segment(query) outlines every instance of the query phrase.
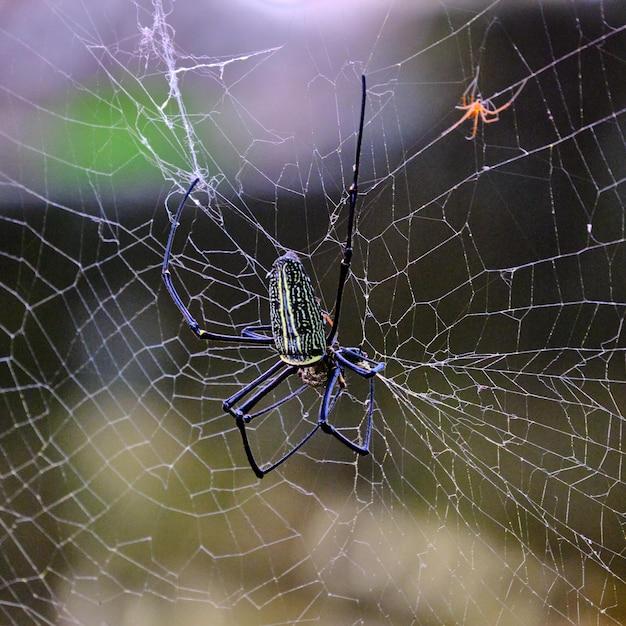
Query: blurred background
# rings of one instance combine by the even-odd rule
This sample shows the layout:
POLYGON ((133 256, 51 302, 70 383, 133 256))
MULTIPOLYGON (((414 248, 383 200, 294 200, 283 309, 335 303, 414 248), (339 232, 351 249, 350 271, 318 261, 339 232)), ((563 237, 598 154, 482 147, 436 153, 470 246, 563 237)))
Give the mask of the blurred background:
MULTIPOLYGON (((0 309, 0 624, 436 624, 613 625, 626 623, 624 446, 626 399, 626 148, 626 7, 622 1, 373 1, 235 0, 231 2, 54 0, 0 4, 0 250, 2 302, 0 309), (228 334, 268 320, 267 273, 276 257, 291 248, 303 259, 325 310, 333 307, 358 125, 361 73, 368 85, 353 273, 348 281, 339 339, 343 346, 360 346, 387 366, 377 381, 372 454, 361 458, 320 432, 295 456, 260 482, 248 467, 238 431, 221 402, 276 362, 271 350, 198 342, 161 284, 161 266, 172 214, 193 177, 201 179, 184 212, 173 246, 172 273, 181 297, 206 328, 228 334), (472 96, 493 109, 507 105, 494 123, 460 123, 462 95, 477 78, 472 96)), ((267 463, 289 450, 316 421, 321 397, 312 389, 252 422, 249 433, 257 459, 267 463)), ((362 436, 368 404, 368 386, 350 375, 331 419, 350 438, 362 436)), ((266 406, 297 387, 288 380, 266 406)))

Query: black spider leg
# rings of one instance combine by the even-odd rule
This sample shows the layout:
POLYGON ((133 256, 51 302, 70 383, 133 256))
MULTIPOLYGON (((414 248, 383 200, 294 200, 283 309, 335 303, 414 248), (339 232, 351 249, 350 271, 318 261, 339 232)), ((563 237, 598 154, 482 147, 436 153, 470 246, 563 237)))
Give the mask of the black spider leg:
POLYGON ((334 407, 341 391, 333 395, 334 390, 342 373, 342 368, 337 364, 332 371, 322 399, 322 403, 318 422, 318 426, 326 433, 336 438, 353 451, 364 456, 370 452, 370 443, 372 439, 372 433, 374 410, 374 377, 369 375, 369 369, 366 377, 361 372, 362 369, 349 361, 345 360, 346 365, 353 371, 362 376, 369 378, 369 386, 370 390, 367 410, 365 431, 362 444, 360 445, 351 440, 333 426, 328 420, 328 416, 334 407))
POLYGON ((349 207, 347 235, 340 267, 340 273, 338 286, 334 309, 333 325, 325 343, 329 346, 333 344, 338 329, 340 312, 343 292, 346 280, 349 273, 353 251, 352 246, 353 232, 356 206, 358 194, 358 179, 364 122, 366 98, 366 80, 364 75, 361 76, 362 87, 361 110, 354 168, 354 175, 352 184, 349 190, 349 207))
POLYGON ((342 365, 347 367, 356 373, 366 378, 371 378, 383 370, 385 366, 385 362, 378 362, 372 359, 368 358, 366 354, 359 348, 341 348, 333 352, 335 357, 342 365))
MULTIPOLYGON (((280 360, 262 374, 224 401, 223 408, 235 417, 249 464, 257 476, 261 478, 286 461, 302 447, 320 428, 325 432, 331 434, 350 449, 362 455, 368 455, 373 425, 374 391, 374 376, 385 367, 383 362, 379 363, 367 357, 364 352, 356 348, 343 348, 333 353, 340 365, 336 365, 331 371, 325 390, 316 426, 308 433, 287 453, 276 462, 262 467, 258 464, 251 449, 245 425, 254 419, 272 411, 303 392, 309 386, 305 384, 290 392, 272 404, 258 411, 250 413, 252 408, 290 376, 298 370, 298 366, 289 366, 280 360), (339 379, 342 374, 342 365, 359 375, 370 380, 369 403, 367 417, 367 423, 362 445, 358 445, 346 437, 327 421, 342 390, 335 392, 339 379), (236 406, 241 400, 253 393, 243 404, 236 406), (273 379, 260 389, 257 388, 269 379, 273 379)), ((250 332, 267 329, 258 325, 244 330, 250 332)))
POLYGON ((274 410, 300 394, 310 386, 306 384, 303 384, 293 391, 290 392, 285 396, 268 406, 256 412, 247 414, 244 418, 244 422, 248 423, 254 419, 270 412, 274 410))
POLYGON ((273 338, 256 334, 252 335, 231 335, 211 332, 200 329, 199 325, 183 302, 173 284, 169 267, 170 258, 175 234, 185 204, 191 193, 199 180, 197 177, 191 184, 180 203, 173 219, 165 250, 162 267, 162 275, 165 286, 172 299, 182 314, 185 321, 194 334, 199 338, 208 340, 225 341, 230 341, 248 344, 252 344, 270 346, 273 344, 273 338))
POLYGON ((272 325, 259 325, 257 326, 251 326, 245 327, 242 331, 242 336, 252 338, 258 337, 259 338, 267 338, 268 336, 266 332, 272 332, 272 325))
MULTIPOLYGON (((263 395, 267 395, 268 391, 266 386, 256 393, 240 408, 233 407, 237 403, 268 379, 277 374, 281 381, 292 372, 289 370, 296 370, 297 366, 292 366, 286 371, 279 375, 280 370, 287 366, 282 360, 278 361, 255 379, 243 387, 223 402, 223 408, 230 413, 236 418, 240 417, 244 418, 245 410, 263 398, 259 394, 265 391, 263 395), (253 401, 251 405, 249 401, 253 401)), ((274 388, 278 382, 271 387, 274 388)), ((276 379, 271 384, 274 383, 276 379)))
POLYGON ((280 360, 269 369, 225 401, 222 408, 234 416, 241 435, 244 448, 249 464, 258 478, 262 478, 268 473, 283 463, 302 447, 315 433, 320 428, 319 423, 298 443, 287 453, 277 461, 269 465, 262 467, 256 462, 247 435, 246 426, 251 420, 276 408, 302 392, 309 385, 303 385, 270 406, 252 414, 248 413, 254 406, 287 378, 298 370, 298 366, 289 366, 283 372, 279 371, 287 365, 280 360), (235 404, 252 392, 263 383, 274 375, 273 379, 249 398, 240 406, 236 408, 235 404))

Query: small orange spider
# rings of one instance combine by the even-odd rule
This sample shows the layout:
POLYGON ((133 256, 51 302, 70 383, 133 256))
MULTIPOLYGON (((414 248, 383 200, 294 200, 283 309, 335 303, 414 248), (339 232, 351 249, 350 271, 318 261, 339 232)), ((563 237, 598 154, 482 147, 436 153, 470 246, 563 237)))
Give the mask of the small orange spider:
POLYGON ((478 84, 479 68, 477 68, 475 77, 462 94, 461 104, 454 107, 465 112, 459 120, 445 131, 441 135, 446 135, 469 119, 473 119, 472 133, 465 138, 468 140, 474 140, 477 134, 479 121, 482 121, 485 125, 499 121, 499 114, 511 106, 526 84, 525 79, 509 100, 499 107, 495 107, 488 98, 483 100, 481 94, 477 92, 478 84))

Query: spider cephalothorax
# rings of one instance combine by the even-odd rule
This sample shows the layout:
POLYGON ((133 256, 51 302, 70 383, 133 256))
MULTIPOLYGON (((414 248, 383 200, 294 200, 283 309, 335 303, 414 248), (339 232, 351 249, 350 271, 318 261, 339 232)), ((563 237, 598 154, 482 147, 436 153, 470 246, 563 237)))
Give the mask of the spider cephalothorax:
MULTIPOLYGON (((335 358, 335 349, 328 347, 326 357, 317 362, 312 365, 300 367, 297 373, 303 383, 318 390, 325 387, 332 373, 333 368, 337 367, 337 362, 335 358)), ((337 382, 341 390, 345 389, 347 385, 342 374, 337 382)), ((357 364, 363 366, 364 362, 362 361, 357 364)))
POLYGON ((324 388, 328 381, 330 372, 330 366, 326 361, 322 360, 313 365, 300 367, 297 373, 303 383, 314 388, 324 388))
POLYGON ((341 348, 336 342, 343 291, 349 270, 352 256, 352 237, 358 191, 357 187, 366 98, 366 83, 363 75, 360 124, 358 132, 353 182, 349 190, 348 230, 339 272, 339 279, 334 309, 334 321, 322 309, 306 270, 295 252, 289 251, 275 261, 269 274, 270 324, 246 327, 239 335, 216 333, 202 329, 184 304, 174 286, 169 269, 169 262, 175 232, 184 206, 199 179, 193 181, 182 200, 173 221, 164 254, 162 273, 166 288, 190 328, 198 338, 217 341, 226 341, 274 348, 279 358, 275 364, 223 402, 223 408, 235 418, 249 463, 256 475, 261 478, 284 462, 306 443, 318 429, 333 436, 353 451, 363 455, 369 454, 374 404, 374 378, 384 367, 384 363, 372 360, 359 348, 341 348), (261 467, 253 455, 247 435, 246 424, 258 417, 276 409, 310 387, 323 390, 319 414, 316 425, 303 439, 277 461, 261 467), (328 418, 336 403, 337 398, 345 387, 344 370, 348 370, 369 380, 369 397, 365 430, 360 443, 351 440, 330 423, 328 418), (303 383, 300 388, 286 393, 281 399, 253 412, 254 407, 293 374, 297 374, 303 383), (331 329, 327 337, 324 332, 324 320, 330 323, 331 329))

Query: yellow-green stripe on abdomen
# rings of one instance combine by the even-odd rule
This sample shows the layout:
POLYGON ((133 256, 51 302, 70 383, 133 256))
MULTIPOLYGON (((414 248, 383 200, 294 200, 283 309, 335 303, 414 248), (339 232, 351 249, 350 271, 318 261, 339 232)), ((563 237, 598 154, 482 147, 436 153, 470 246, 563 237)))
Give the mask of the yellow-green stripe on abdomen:
POLYGON ((281 359, 287 363, 297 365, 309 365, 321 360, 326 350, 326 344, 321 309, 310 280, 301 262, 293 252, 289 252, 275 261, 270 274, 269 291, 272 332, 275 346, 281 359))

